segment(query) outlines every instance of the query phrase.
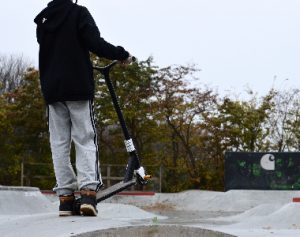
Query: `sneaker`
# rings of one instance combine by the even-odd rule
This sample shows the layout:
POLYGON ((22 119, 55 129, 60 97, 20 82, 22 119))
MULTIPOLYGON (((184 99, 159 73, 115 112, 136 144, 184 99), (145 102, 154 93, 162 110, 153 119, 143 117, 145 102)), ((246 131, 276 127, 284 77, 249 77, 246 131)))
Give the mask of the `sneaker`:
POLYGON ((81 215, 88 216, 97 216, 98 211, 97 210, 96 206, 97 206, 96 196, 96 192, 92 190, 88 190, 84 189, 82 190, 81 191, 81 202, 80 211, 81 215))
POLYGON ((74 207, 75 198, 74 194, 70 194, 72 195, 63 195, 59 196, 60 203, 59 208, 59 216, 69 216, 73 215, 73 211, 74 207))

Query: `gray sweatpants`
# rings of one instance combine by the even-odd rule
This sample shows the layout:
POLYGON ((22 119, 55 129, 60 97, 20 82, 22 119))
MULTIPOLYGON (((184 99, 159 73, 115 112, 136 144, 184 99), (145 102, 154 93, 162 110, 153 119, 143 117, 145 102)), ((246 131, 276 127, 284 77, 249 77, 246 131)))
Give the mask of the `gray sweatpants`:
POLYGON ((91 101, 68 101, 64 102, 58 102, 48 106, 50 141, 52 156, 57 184, 54 190, 59 195, 65 195, 70 194, 76 190, 86 188, 96 190, 102 183, 99 167, 98 149, 97 136, 94 119, 93 106, 91 101), (76 165, 77 177, 72 167, 70 159, 70 150, 72 140, 74 144, 76 152, 76 165))

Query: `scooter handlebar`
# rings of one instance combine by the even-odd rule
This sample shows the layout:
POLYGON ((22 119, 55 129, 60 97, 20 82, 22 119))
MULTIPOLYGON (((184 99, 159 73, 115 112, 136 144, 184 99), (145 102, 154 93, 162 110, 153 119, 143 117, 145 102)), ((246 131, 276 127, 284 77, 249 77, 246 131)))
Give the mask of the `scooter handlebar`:
MULTIPOLYGON (((100 71, 102 73, 104 73, 104 71, 108 70, 120 62, 119 60, 115 60, 113 61, 109 64, 103 67, 93 66, 93 69, 100 71)), ((137 59, 135 58, 137 57, 131 56, 127 59, 130 62, 128 63, 135 62, 136 62, 137 59)))

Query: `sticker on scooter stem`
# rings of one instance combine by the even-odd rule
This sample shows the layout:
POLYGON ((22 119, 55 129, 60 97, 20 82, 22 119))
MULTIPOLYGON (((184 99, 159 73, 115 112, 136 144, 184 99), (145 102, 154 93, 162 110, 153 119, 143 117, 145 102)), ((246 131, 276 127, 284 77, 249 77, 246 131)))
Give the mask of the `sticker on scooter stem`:
POLYGON ((136 150, 133 143, 132 139, 128 139, 130 140, 126 140, 124 141, 126 148, 127 152, 130 152, 128 153, 135 151, 136 150))
POLYGON ((262 156, 260 163, 261 167, 266 170, 275 170, 275 156, 272 154, 266 154, 262 156))

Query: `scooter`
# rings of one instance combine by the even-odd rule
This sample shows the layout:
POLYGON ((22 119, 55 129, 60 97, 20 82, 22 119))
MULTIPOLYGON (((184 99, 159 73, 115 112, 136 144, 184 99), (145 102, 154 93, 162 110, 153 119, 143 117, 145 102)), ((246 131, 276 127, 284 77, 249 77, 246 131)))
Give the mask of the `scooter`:
MULTIPOLYGON (((103 75, 111 96, 113 104, 119 120, 125 139, 124 143, 127 151, 129 155, 129 159, 126 168, 124 178, 122 181, 105 189, 101 189, 97 191, 96 196, 97 203, 107 199, 120 192, 128 188, 137 184, 146 185, 151 178, 151 175, 147 175, 144 168, 141 165, 140 159, 131 137, 128 131, 122 111, 120 107, 118 99, 116 95, 114 87, 110 79, 109 75, 110 71, 119 61, 114 61, 106 66, 102 67, 94 66, 93 69, 99 71, 103 75)), ((74 204, 74 212, 76 215, 80 215, 81 198, 77 198, 74 204)), ((131 61, 135 61, 134 56, 131 61)))
MULTIPOLYGON (((122 111, 120 107, 118 99, 116 95, 114 87, 110 78, 110 71, 119 61, 114 61, 106 66, 102 67, 94 66, 93 68, 98 71, 103 75, 111 96, 115 111, 116 111, 125 139, 124 143, 127 151, 129 155, 129 158, 124 177, 122 181, 103 190, 98 190, 96 197, 98 203, 126 189, 137 184, 138 183, 142 185, 146 185, 149 180, 151 179, 151 175, 147 175, 144 168, 141 165, 140 159, 131 137, 128 131, 122 111)), ((132 61, 134 62, 136 58, 132 57, 132 61)))

